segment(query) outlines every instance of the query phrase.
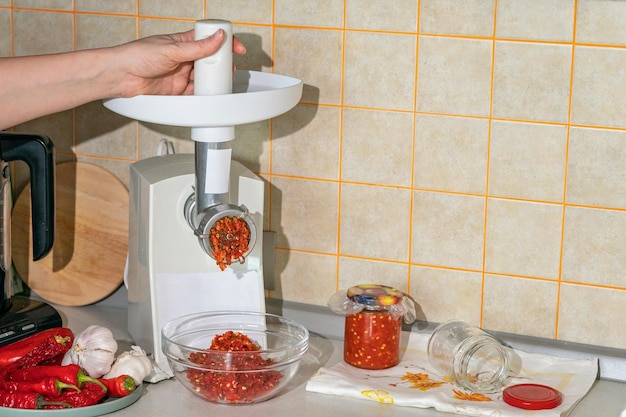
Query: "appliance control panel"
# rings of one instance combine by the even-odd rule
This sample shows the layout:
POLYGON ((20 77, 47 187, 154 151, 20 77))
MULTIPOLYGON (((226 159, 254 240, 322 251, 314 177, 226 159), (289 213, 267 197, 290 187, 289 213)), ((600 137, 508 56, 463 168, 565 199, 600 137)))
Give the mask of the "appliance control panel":
POLYGON ((10 310, 0 314, 0 347, 17 341, 43 330, 62 326, 62 319, 56 310, 51 306, 42 302, 21 297, 13 297, 11 300, 12 304, 10 310))
POLYGON ((0 346, 7 344, 20 339, 29 335, 35 333, 38 327, 37 324, 29 320, 24 320, 0 327, 0 346))

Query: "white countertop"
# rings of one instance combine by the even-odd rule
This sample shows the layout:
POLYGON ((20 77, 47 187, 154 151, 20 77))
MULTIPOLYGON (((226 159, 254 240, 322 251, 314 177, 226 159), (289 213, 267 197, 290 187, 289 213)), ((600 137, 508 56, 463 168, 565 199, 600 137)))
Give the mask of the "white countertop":
MULTIPOLYGON (((263 403, 252 405, 220 405, 206 402, 187 391, 181 384, 174 380, 163 381, 156 384, 144 384, 143 396, 131 406, 108 415, 119 417, 145 415, 153 417, 185 415, 189 417, 226 414, 230 417, 246 416, 299 417, 319 417, 337 415, 390 416, 399 417, 409 416, 440 417, 452 415, 431 410, 375 403, 371 401, 319 394, 305 391, 306 382, 320 366, 330 366, 342 359, 342 341, 321 336, 313 333, 310 342, 310 347, 295 378, 282 394, 263 403)), ((93 305, 84 307, 70 307, 56 306, 63 318, 63 325, 70 328, 77 333, 91 324, 99 324, 110 328, 117 340, 129 342, 131 338, 126 329, 127 309, 93 305)), ((589 393, 577 407, 571 412, 570 417, 601 417, 618 416, 626 406, 626 384, 614 381, 598 380, 589 393)))

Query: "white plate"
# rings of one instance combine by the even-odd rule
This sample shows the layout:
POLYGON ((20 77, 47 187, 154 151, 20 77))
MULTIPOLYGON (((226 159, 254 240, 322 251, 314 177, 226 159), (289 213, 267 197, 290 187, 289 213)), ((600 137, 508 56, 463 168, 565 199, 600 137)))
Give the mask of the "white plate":
POLYGON ((96 405, 69 409, 55 409, 51 410, 43 409, 23 409, 0 407, 0 415, 3 417, 37 417, 46 416, 81 417, 95 417, 114 412, 124 408, 136 402, 142 395, 144 384, 140 384, 133 393, 127 396, 115 399, 111 398, 106 400, 102 403, 96 405))

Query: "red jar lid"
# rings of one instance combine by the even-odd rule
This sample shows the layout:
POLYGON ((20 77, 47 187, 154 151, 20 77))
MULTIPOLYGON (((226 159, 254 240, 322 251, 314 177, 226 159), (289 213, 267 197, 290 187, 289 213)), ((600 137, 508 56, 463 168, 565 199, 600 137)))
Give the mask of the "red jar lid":
POLYGON ((536 384, 521 384, 508 387, 503 391, 503 400, 508 404, 520 408, 530 410, 534 410, 551 409, 556 407, 562 403, 563 398, 561 392, 548 386, 536 384))

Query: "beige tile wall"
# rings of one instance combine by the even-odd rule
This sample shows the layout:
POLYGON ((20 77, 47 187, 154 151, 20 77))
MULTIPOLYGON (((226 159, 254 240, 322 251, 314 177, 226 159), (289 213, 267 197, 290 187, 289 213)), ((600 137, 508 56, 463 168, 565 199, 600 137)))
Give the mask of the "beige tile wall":
MULTIPOLYGON (((603 0, 396 0, 393 7, 379 0, 107 0, 0 0, 0 52, 4 56, 61 51, 108 45, 151 34, 189 29, 197 18, 212 17, 233 20, 236 34, 248 45, 248 55, 234 58, 239 68, 272 71, 300 78, 306 83, 301 104, 287 114, 273 120, 236 128, 235 156, 268 181, 265 227, 278 232, 277 283, 270 296, 322 306, 334 290, 365 282, 387 283, 411 294, 419 304, 422 319, 437 321, 458 317, 491 329, 626 349, 626 85, 626 1, 603 0)), ((161 137, 173 139, 179 152, 192 151, 189 129, 137 123, 106 111, 98 102, 18 126, 17 130, 38 130, 53 136, 61 158, 87 160, 105 166, 127 183, 129 163, 154 154, 161 137)))

